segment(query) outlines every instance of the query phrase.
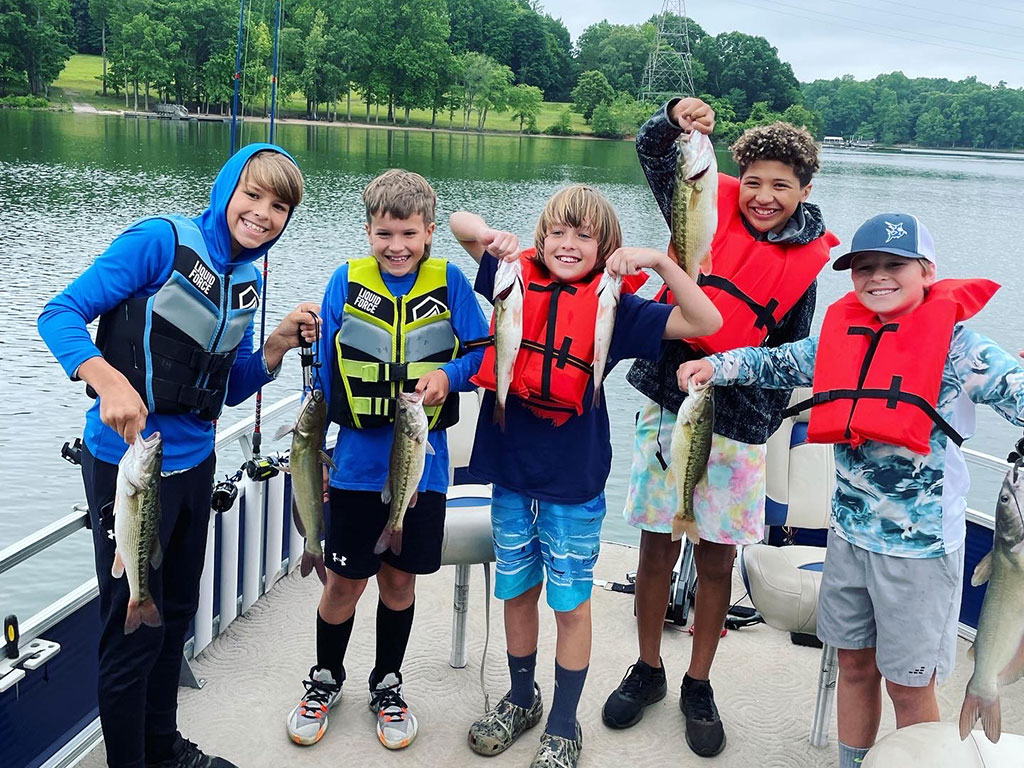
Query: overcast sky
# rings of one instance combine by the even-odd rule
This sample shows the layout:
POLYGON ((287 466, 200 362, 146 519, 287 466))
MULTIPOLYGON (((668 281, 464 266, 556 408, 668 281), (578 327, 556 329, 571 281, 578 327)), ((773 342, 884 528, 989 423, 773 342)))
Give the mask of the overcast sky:
MULTIPOLYGON (((780 58, 790 63, 797 78, 802 82, 851 74, 861 80, 900 69, 909 77, 932 76, 958 80, 971 74, 992 85, 1003 79, 1011 87, 1024 87, 1024 2, 1018 0, 821 0, 687 0, 685 11, 711 35, 734 30, 764 37, 778 49, 780 58)), ((585 28, 603 19, 615 24, 637 24, 662 11, 663 0, 541 0, 544 11, 561 19, 575 40, 585 28)))

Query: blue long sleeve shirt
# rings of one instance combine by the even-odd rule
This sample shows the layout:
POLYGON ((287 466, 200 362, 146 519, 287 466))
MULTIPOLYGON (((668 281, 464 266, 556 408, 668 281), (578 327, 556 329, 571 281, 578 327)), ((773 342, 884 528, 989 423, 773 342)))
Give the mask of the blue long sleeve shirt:
MULTIPOLYGON (((330 474, 330 485, 339 489, 360 490, 381 492, 387 478, 390 452, 394 431, 391 425, 365 429, 340 428, 333 456, 336 467, 330 474)), ((343 310, 348 291, 348 263, 341 265, 333 274, 327 286, 321 307, 322 326, 320 343, 321 381, 328 404, 331 396, 330 372, 336 364, 334 341, 343 321, 343 310)), ((452 326, 461 343, 486 337, 488 333, 488 324, 467 279, 454 263, 448 262, 446 275, 452 326)), ((443 429, 429 432, 428 441, 434 452, 427 455, 422 478, 418 487, 420 491, 447 492, 449 478, 449 458, 446 433, 443 429)), ((451 393, 475 389, 468 379, 479 369, 484 349, 477 348, 443 365, 441 369, 448 376, 451 393)), ((402 297, 412 289, 419 271, 398 278, 383 272, 380 276, 393 296, 402 297)))
MULTIPOLYGON (((970 478, 962 451, 934 426, 930 436, 930 454, 922 455, 901 447, 870 440, 855 448, 845 444, 835 445, 836 487, 832 504, 832 530, 851 544, 873 552, 911 558, 936 557, 959 550, 966 537, 965 517, 970 478)), ((987 404, 1011 423, 1024 427, 1024 371, 1015 358, 983 335, 957 324, 951 339, 936 410, 960 434, 970 438, 975 428, 974 404, 987 404)), ((745 348, 707 357, 714 369, 712 381, 715 385, 752 384, 777 390, 811 385, 819 340, 811 338, 773 348, 745 348)))
MULTIPOLYGON (((38 319, 38 331, 68 376, 74 380, 82 362, 101 355, 86 326, 127 299, 154 295, 171 276, 177 240, 169 221, 150 217, 131 225, 70 285, 46 304, 38 319)), ((254 154, 265 149, 288 154, 271 144, 252 144, 242 148, 225 163, 212 186, 209 207, 193 220, 199 227, 214 265, 223 273, 261 257, 281 236, 256 249, 243 249, 236 257, 231 255, 231 238, 226 219, 227 205, 239 181, 244 166, 254 154)), ((202 462, 214 448, 214 425, 191 414, 152 413, 148 416, 143 436, 161 431, 164 445, 163 470, 169 472, 191 468, 202 462)), ((229 377, 225 404, 239 405, 273 377, 260 352, 253 351, 253 327, 251 322, 241 341, 229 377)), ((97 399, 87 411, 83 440, 92 454, 101 461, 117 463, 128 447, 117 432, 102 423, 99 410, 100 404, 97 399)))

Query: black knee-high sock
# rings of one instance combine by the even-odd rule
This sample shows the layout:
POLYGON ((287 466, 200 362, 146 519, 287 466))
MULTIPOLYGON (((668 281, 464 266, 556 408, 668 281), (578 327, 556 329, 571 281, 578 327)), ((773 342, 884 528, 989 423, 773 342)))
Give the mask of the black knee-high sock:
POLYGON ((316 640, 317 666, 330 670, 336 682, 343 682, 345 678, 345 672, 343 663, 354 623, 354 615, 348 620, 339 624, 330 624, 321 617, 317 611, 316 640))
POLYGON ((376 617, 376 654, 375 667, 370 679, 372 687, 389 673, 400 673, 412 627, 415 602, 403 610, 396 611, 389 608, 379 600, 376 617))

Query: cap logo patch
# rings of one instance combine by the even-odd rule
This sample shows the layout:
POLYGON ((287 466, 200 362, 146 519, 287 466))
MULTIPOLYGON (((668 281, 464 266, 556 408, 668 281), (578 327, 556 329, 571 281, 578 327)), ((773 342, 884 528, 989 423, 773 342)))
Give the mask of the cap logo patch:
POLYGON ((887 236, 886 243, 896 240, 908 235, 908 232, 905 230, 902 222, 895 224, 886 221, 885 224, 887 228, 887 236))

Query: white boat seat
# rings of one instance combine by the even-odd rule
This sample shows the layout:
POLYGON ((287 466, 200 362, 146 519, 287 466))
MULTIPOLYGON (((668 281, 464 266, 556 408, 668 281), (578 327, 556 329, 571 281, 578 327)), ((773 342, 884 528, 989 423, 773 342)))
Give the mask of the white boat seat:
MULTIPOLYGON (((835 467, 832 446, 807 443, 807 411, 786 419, 768 441, 766 461, 766 525, 821 529, 829 526, 835 467)), ((785 631, 812 634, 816 632, 816 605, 825 553, 824 548, 798 545, 783 547, 755 544, 744 547, 740 556, 741 573, 754 605, 770 626, 785 631)), ((794 390, 791 402, 798 402, 811 394, 808 389, 794 390)))
POLYGON ((441 561, 441 565, 465 565, 494 562, 494 558, 490 518, 491 489, 488 485, 463 482, 471 454, 481 395, 477 391, 459 393, 460 420, 449 429, 447 434, 450 460, 450 485, 447 495, 446 516, 441 561))
POLYGON ((869 752, 863 762, 862 768, 902 768, 913 765, 917 768, 946 768, 951 765, 960 768, 1020 768, 1024 763, 1024 736, 1004 733, 997 744, 990 743, 981 730, 973 730, 966 740, 961 742, 957 724, 946 722, 934 723, 922 723, 897 730, 880 740, 869 752))

